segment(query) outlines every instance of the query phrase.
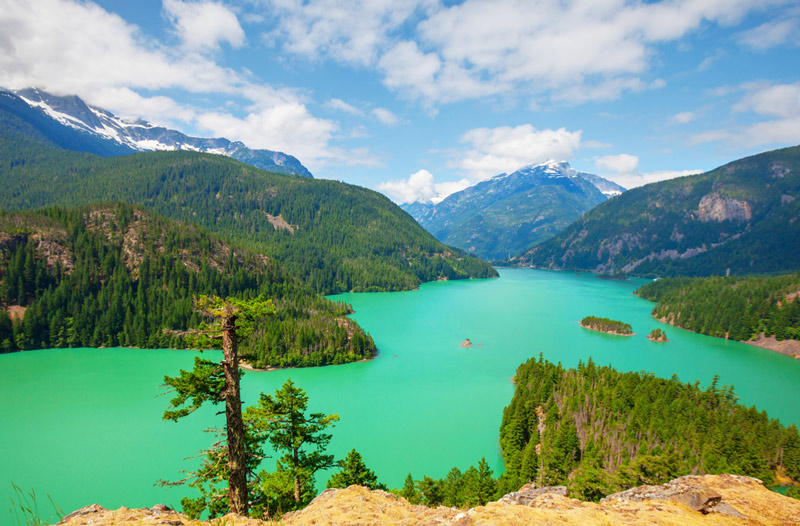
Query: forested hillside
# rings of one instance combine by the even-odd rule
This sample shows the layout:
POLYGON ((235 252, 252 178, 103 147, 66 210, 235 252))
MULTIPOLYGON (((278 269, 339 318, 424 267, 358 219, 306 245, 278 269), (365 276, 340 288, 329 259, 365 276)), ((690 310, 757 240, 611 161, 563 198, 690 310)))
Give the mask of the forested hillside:
POLYGON ((42 136, 12 115, 0 113, 0 187, 0 207, 12 210, 54 206, 78 206, 97 202, 122 201, 137 204, 162 215, 204 227, 217 234, 277 259, 288 271, 304 280, 317 292, 398 290, 414 288, 424 281, 497 276, 488 264, 441 244, 414 222, 412 218, 379 193, 345 183, 269 173, 225 157, 191 152, 154 152, 114 158, 104 158, 62 150, 42 141, 42 136))
POLYGON ((252 251, 236 248, 196 227, 163 218, 128 204, 107 204, 75 209, 50 209, 37 212, 0 212, 0 350, 70 347, 132 346, 150 348, 182 348, 187 344, 183 331, 197 326, 201 319, 192 309, 192 296, 203 294, 249 298, 262 294, 275 302, 277 313, 260 321, 257 333, 242 346, 243 357, 258 366, 307 366, 350 362, 375 355, 374 342, 356 323, 344 317, 350 310, 346 305, 325 300, 288 273, 273 260, 252 251))
POLYGON ((572 370, 540 358, 529 361, 519 367, 515 376, 516 390, 512 401, 504 411, 500 434, 500 440, 506 465, 505 484, 512 488, 532 480, 541 486, 567 485, 572 496, 595 500, 604 495, 641 484, 661 484, 679 475, 733 473, 757 477, 769 485, 775 481, 776 472, 800 480, 800 438, 794 425, 787 428, 763 412, 738 404, 732 387, 719 387, 716 377, 707 389, 681 382, 675 377, 667 381, 646 373, 621 373, 609 367, 598 367, 591 360, 572 370))
POLYGON ((742 341, 751 340, 763 333, 766 337, 775 336, 777 340, 800 340, 800 273, 782 276, 759 277, 666 278, 644 285, 635 292, 641 297, 659 304, 652 311, 653 316, 679 327, 704 334, 742 341))
POLYGON ((800 146, 763 153, 736 161, 706 173, 654 183, 628 191, 597 206, 558 235, 516 258, 516 263, 543 268, 586 270, 603 273, 625 272, 641 276, 698 276, 738 274, 794 272, 800 269, 800 146))

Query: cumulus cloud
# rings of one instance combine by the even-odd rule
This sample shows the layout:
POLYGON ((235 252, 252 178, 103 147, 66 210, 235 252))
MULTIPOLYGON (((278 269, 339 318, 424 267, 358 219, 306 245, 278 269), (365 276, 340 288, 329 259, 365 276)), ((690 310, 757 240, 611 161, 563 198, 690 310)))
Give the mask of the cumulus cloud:
POLYGON ((636 172, 639 162, 638 156, 626 154, 621 154, 617 155, 611 155, 598 158, 595 163, 598 168, 608 170, 619 173, 629 173, 636 172))
MULTIPOLYGON (((749 13, 787 4, 791 7, 793 0, 689 0, 652 2, 611 0, 464 0, 456 3, 436 0, 250 0, 258 11, 252 14, 263 19, 265 40, 285 52, 313 60, 330 59, 343 64, 379 69, 385 85, 407 99, 421 102, 433 113, 438 105, 499 94, 512 94, 530 98, 533 104, 546 100, 569 104, 616 99, 626 92, 660 88, 664 81, 651 79, 660 43, 679 41, 709 25, 731 26, 739 23, 749 13)), ((765 27, 741 39, 754 42, 780 38, 765 27)), ((774 27, 782 36, 786 30, 782 25, 774 27)))
POLYGON ((468 187, 471 183, 466 179, 441 183, 435 183, 433 174, 427 170, 423 169, 412 174, 406 179, 387 181, 380 183, 377 188, 399 204, 416 202, 425 203, 438 203, 449 195, 468 187))
POLYGON ((429 12, 439 3, 435 0, 353 0, 344 2, 339 0, 308 0, 301 2, 290 0, 263 0, 255 2, 263 7, 268 14, 266 18, 275 24, 267 30, 267 41, 281 41, 285 51, 310 58, 327 57, 343 63, 359 65, 371 65, 377 60, 380 50, 391 42, 393 34, 412 17, 429 12))
POLYGON ((175 31, 187 49, 194 50, 209 50, 218 49, 221 42, 226 42, 235 47, 243 46, 245 39, 245 34, 235 14, 229 9, 220 3, 204 1, 163 0, 164 11, 168 18, 174 25, 175 31))
POLYGON ((344 150, 330 145, 333 135, 339 127, 331 121, 313 117, 303 103, 286 103, 250 112, 243 119, 229 113, 211 112, 203 113, 196 118, 198 125, 207 130, 213 135, 241 141, 253 148, 264 148, 286 152, 297 157, 312 170, 330 163, 349 165, 376 166, 380 163, 365 151, 344 150))
POLYGON ((589 101, 616 99, 624 92, 660 88, 664 81, 647 82, 641 78, 649 72, 656 44, 680 39, 706 23, 734 24, 750 11, 764 8, 764 3, 755 4, 746 0, 715 2, 700 0, 654 3, 538 0, 532 4, 527 0, 468 0, 439 9, 417 25, 417 39, 411 42, 402 42, 389 49, 381 60, 387 86, 433 104, 478 97, 490 93, 517 91, 532 94, 546 93, 553 101, 577 104, 589 101), (425 68, 414 76, 407 65, 414 60, 424 60, 425 68), (456 71, 458 82, 441 72, 456 71))
POLYGON ((755 147, 772 144, 800 144, 800 82, 792 84, 749 83, 738 88, 746 93, 732 108, 733 112, 751 113, 759 117, 768 119, 746 125, 714 130, 709 130, 693 135, 689 141, 690 146, 712 142, 722 142, 735 147, 755 147))
POLYGON ((666 170, 643 173, 639 171, 639 160, 638 156, 627 154, 619 154, 601 157, 595 159, 595 165, 602 176, 617 183, 624 187, 629 189, 655 182, 693 174, 701 173, 701 170, 688 170, 672 171, 666 170))
POLYGON ((510 173, 530 164, 542 163, 552 159, 559 160, 570 160, 580 147, 581 131, 570 132, 563 128, 538 130, 528 123, 515 127, 479 128, 467 131, 461 138, 461 142, 470 144, 469 148, 458 161, 452 165, 466 172, 471 180, 478 181, 504 172, 510 173))
POLYGON ((389 110, 385 108, 374 108, 371 113, 376 119, 383 124, 388 126, 392 126, 396 125, 399 121, 398 117, 394 113, 389 110))
POLYGON ((606 177, 609 179, 629 189, 660 181, 691 175, 702 173, 702 170, 681 170, 673 171, 667 170, 657 171, 644 173, 616 174, 606 177))
POLYGON ((160 125, 180 128, 176 122, 200 127, 233 140, 242 140, 252 147, 279 150, 298 156, 303 163, 319 168, 327 163, 376 165, 374 157, 364 150, 345 150, 334 146, 336 123, 312 115, 303 96, 291 89, 274 87, 251 80, 249 74, 221 66, 214 59, 214 54, 196 52, 212 48, 224 42, 237 46, 244 42, 244 35, 234 14, 221 3, 165 0, 164 9, 174 22, 183 44, 174 48, 148 37, 136 26, 88 1, 62 0, 39 0, 32 2, 0 0, 0 85, 12 89, 35 86, 57 94, 76 94, 90 103, 126 116, 138 116, 160 125), (223 95, 230 100, 244 101, 238 114, 181 104, 158 90, 176 90, 201 95, 223 95))

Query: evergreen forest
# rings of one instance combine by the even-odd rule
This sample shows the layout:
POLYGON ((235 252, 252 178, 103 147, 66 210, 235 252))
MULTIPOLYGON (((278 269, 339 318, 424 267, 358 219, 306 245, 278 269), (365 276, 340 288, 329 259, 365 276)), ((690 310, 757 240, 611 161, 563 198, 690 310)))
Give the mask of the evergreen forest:
POLYGON ((202 227, 221 237, 278 260, 289 273, 305 281, 314 291, 326 294, 349 291, 384 291, 413 289, 426 280, 496 277, 497 272, 486 263, 440 243, 381 193, 341 182, 270 173, 222 156, 181 151, 144 153, 110 158, 63 150, 52 145, 32 127, 11 114, 0 112, 0 185, 0 209, 27 210, 53 206, 69 207, 116 201, 139 205, 155 213, 202 227))
POLYGON ((542 486, 565 485, 573 497, 591 500, 641 484, 662 484, 680 475, 733 473, 760 478, 768 486, 775 483, 777 474, 787 476, 796 481, 800 479, 800 439, 796 425, 786 427, 762 411, 739 404, 732 387, 719 386, 716 376, 705 390, 698 383, 684 384, 676 377, 666 380, 644 372, 620 372, 608 367, 599 367, 590 360, 570 370, 540 358, 521 364, 515 376, 516 390, 511 402, 504 411, 499 437, 507 470, 501 479, 502 486, 515 489, 530 481, 542 486))
POLYGON ((377 352, 371 337, 353 321, 343 317, 351 311, 346 304, 329 301, 286 272, 277 262, 260 254, 235 247, 196 227, 164 218, 128 204, 108 204, 72 209, 53 208, 35 212, 0 212, 0 348, 5 351, 43 348, 129 346, 147 348, 185 348, 188 344, 186 331, 199 325, 204 320, 193 308, 193 297, 205 294, 249 298, 261 295, 274 301, 277 312, 260 320, 252 338, 240 349, 244 358, 256 366, 310 366, 345 363, 373 356, 377 352))
POLYGON ((632 335, 633 331, 631 325, 627 323, 607 318, 592 316, 586 316, 581 321, 581 326, 589 329, 613 334, 626 335, 632 335))
POLYGON ((527 266, 614 274, 618 272, 644 277, 737 275, 798 272, 800 266, 800 145, 767 152, 735 161, 707 173, 670 179, 631 189, 598 205, 554 237, 513 259, 516 263, 527 266))
POLYGON ((676 326, 703 334, 743 341, 754 339, 763 333, 766 337, 773 336, 778 340, 800 340, 800 274, 763 277, 752 276, 746 277, 668 278, 649 283, 635 291, 640 297, 659 303, 652 311, 653 316, 676 326))

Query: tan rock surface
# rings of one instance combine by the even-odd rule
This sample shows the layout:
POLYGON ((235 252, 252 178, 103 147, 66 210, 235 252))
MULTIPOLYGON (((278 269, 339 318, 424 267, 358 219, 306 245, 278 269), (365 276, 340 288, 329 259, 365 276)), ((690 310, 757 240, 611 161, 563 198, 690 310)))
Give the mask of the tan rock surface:
MULTIPOLYGON (((710 490, 721 496, 721 502, 706 515, 680 503, 661 500, 644 500, 639 502, 611 499, 603 504, 587 503, 552 493, 538 495, 527 506, 497 501, 469 510, 440 507, 435 509, 409 504, 406 500, 382 491, 373 491, 356 486, 341 490, 326 490, 303 510, 285 515, 280 524, 288 526, 412 525, 471 526, 558 526, 567 525, 594 526, 641 525, 664 526, 800 526, 800 501, 783 496, 768 490, 756 479, 726 475, 681 478, 671 484, 684 486, 688 489, 710 490)), ((183 525, 200 526, 258 526, 276 524, 231 515, 209 522, 191 521, 184 516, 162 507, 134 510, 123 508, 111 512, 96 506, 80 510, 59 524, 69 526, 120 526, 129 524, 139 526, 183 525)))

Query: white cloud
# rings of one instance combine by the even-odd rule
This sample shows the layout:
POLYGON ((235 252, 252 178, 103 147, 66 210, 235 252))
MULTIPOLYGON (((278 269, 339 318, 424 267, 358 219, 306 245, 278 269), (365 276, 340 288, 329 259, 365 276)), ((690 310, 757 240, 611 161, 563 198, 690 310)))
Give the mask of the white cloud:
POLYGON ((800 24, 800 18, 796 17, 792 17, 787 19, 777 19, 763 24, 757 27, 739 34, 739 41, 744 45, 758 51, 764 51, 768 49, 785 43, 798 44, 796 37, 800 24))
POLYGON ((773 144, 800 144, 800 82, 792 84, 783 84, 773 85, 762 83, 748 83, 738 88, 745 91, 745 95, 733 106, 732 111, 743 113, 749 112, 769 119, 742 126, 706 131, 696 134, 690 138, 689 145, 697 145, 712 142, 723 142, 735 147, 755 147, 773 144))
POLYGON ((240 140, 252 148, 266 148, 286 152, 297 157, 312 170, 333 162, 337 164, 371 166, 378 164, 376 160, 364 151, 344 150, 330 146, 334 132, 338 131, 338 126, 330 120, 316 118, 311 115, 305 105, 298 103, 286 103, 251 112, 243 118, 226 113, 209 112, 198 116, 197 123, 215 136, 223 136, 232 140, 240 140))
POLYGON ((664 170, 645 173, 631 173, 604 175, 603 176, 628 189, 634 188, 655 182, 701 173, 701 170, 688 170, 672 171, 664 170))
POLYGON ((626 92, 661 88, 665 81, 650 79, 652 64, 658 64, 659 43, 677 41, 710 25, 731 26, 739 23, 749 13, 792 3, 797 0, 665 0, 658 2, 611 0, 464 0, 456 3, 431 0, 252 0, 266 21, 266 40, 286 52, 313 60, 330 59, 346 64, 379 69, 385 85, 407 99, 419 101, 433 113, 437 105, 500 94, 513 94, 529 97, 534 105, 548 99, 560 103, 575 104, 616 99, 626 92))
POLYGON ((122 87, 116 88, 112 87, 102 89, 94 93, 91 100, 94 105, 103 108, 112 108, 116 113, 124 118, 144 118, 148 121, 167 124, 179 122, 190 123, 194 121, 198 114, 197 110, 188 106, 179 104, 172 98, 161 96, 144 97, 128 88, 122 87))
POLYGON ((559 160, 570 160, 579 148, 582 131, 570 132, 563 128, 555 130, 550 129, 538 130, 529 124, 514 127, 479 128, 468 131, 461 137, 461 142, 470 143, 472 147, 464 153, 462 158, 452 165, 466 171, 471 180, 481 180, 503 172, 510 173, 530 164, 542 163, 552 159, 559 160))
POLYGON ((387 126, 392 126, 396 125, 399 121, 398 117, 393 113, 389 110, 385 108, 374 108, 371 113, 374 117, 378 119, 381 123, 387 126))
POLYGON ((673 115, 670 119, 671 122, 678 124, 686 124, 694 120, 695 116, 694 112, 687 111, 685 112, 681 112, 673 115))
POLYGON ((597 100, 613 100, 624 92, 663 88, 663 79, 649 83, 641 78, 647 74, 656 53, 655 44, 677 40, 708 23, 725 25, 737 23, 746 13, 766 7, 764 2, 756 4, 747 0, 690 0, 654 3, 584 0, 565 2, 554 0, 468 0, 440 9, 418 24, 418 39, 398 44, 380 59, 387 87, 404 92, 409 98, 424 100, 430 105, 514 90, 533 95, 545 93, 554 101, 575 104, 597 100), (447 77, 434 73, 449 70, 459 72, 459 78, 470 81, 471 89, 463 89, 455 94, 442 86, 447 77), (424 58, 426 75, 409 75, 409 63, 424 58), (396 59, 402 50, 407 60, 396 59))
POLYGON ((388 195, 391 199, 400 204, 418 202, 424 203, 439 202, 449 195, 468 187, 471 183, 466 179, 435 184, 433 175, 428 170, 422 169, 405 179, 381 182, 376 188, 388 195))
POLYGON ((752 111, 760 115, 780 117, 800 116, 800 82, 791 84, 758 86, 754 84, 755 89, 749 93, 732 108, 738 112, 752 111))
POLYGON ((164 11, 168 18, 174 25, 175 31, 187 49, 192 50, 211 50, 218 49, 221 42, 227 42, 234 47, 241 47, 245 40, 245 34, 233 12, 222 4, 208 1, 201 1, 163 0, 164 11))
POLYGON ((643 173, 638 170, 639 160, 638 156, 627 154, 614 155, 606 156, 595 159, 595 164, 602 176, 628 189, 655 182, 693 174, 701 173, 701 170, 688 170, 672 171, 666 170, 643 173))
POLYGON ((363 116, 363 111, 348 103, 338 98, 334 98, 325 103, 325 106, 332 110, 341 111, 353 115, 359 116, 363 116))
POLYGON ((608 170, 619 173, 632 173, 637 171, 639 162, 638 156, 626 154, 620 154, 618 155, 611 155, 602 157, 595 160, 595 165, 600 169, 608 170))
POLYGON ((244 38, 234 14, 218 2, 186 3, 167 0, 165 10, 171 9, 184 44, 174 48, 147 37, 138 27, 90 2, 69 0, 38 0, 34 2, 0 0, 0 85, 12 89, 35 86, 57 94, 76 94, 88 102, 126 116, 139 116, 157 124, 180 128, 176 122, 198 126, 233 140, 242 140, 252 147, 279 150, 297 156, 311 167, 318 168, 328 163, 347 165, 359 164, 374 166, 378 162, 365 150, 347 150, 334 146, 337 123, 311 115, 303 96, 291 89, 277 88, 250 80, 250 74, 221 66, 214 61, 214 55, 188 51, 187 47, 208 49, 224 41, 237 46, 244 38), (224 95, 228 100, 240 99, 246 112, 238 116, 235 108, 224 111, 180 104, 170 97, 159 94, 158 90, 173 90, 212 96, 224 95), (209 12, 216 19, 204 25, 209 12))
POLYGON ((437 4, 436 0, 353 0, 349 1, 333 0, 308 0, 301 2, 294 0, 260 0, 259 4, 266 10, 266 18, 274 22, 267 35, 269 41, 282 41, 284 50, 308 58, 329 57, 340 62, 364 66, 374 64, 380 52, 391 40, 394 33, 411 18, 429 11, 437 4))

